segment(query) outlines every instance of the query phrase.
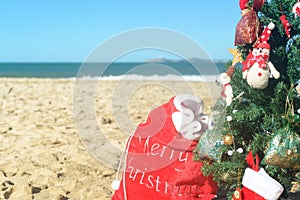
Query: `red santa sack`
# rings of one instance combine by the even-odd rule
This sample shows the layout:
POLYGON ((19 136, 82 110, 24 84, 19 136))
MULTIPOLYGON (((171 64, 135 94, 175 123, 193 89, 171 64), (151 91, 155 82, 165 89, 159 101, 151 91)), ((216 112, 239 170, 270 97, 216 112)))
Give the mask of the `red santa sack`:
POLYGON ((169 102, 158 107, 151 111, 145 123, 140 124, 132 135, 128 140, 126 149, 125 170, 123 173, 119 188, 113 195, 112 200, 178 200, 209 200, 214 198, 217 191, 217 184, 212 181, 212 176, 206 177, 201 172, 202 163, 197 161, 193 161, 193 151, 196 147, 197 141, 205 129, 207 129, 208 120, 208 116, 203 114, 203 103, 201 99, 189 94, 183 94, 171 98, 169 102))

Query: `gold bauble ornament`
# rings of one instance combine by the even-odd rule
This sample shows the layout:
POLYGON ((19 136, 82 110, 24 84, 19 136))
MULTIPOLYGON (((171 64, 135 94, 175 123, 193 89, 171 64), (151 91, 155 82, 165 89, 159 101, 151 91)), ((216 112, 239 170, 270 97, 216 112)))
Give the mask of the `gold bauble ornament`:
POLYGON ((287 149, 289 150, 286 150, 286 154, 289 156, 290 156, 294 153, 293 152, 291 149, 287 149))
POLYGON ((224 144, 229 145, 233 144, 233 135, 231 134, 226 134, 223 139, 224 143, 224 144))

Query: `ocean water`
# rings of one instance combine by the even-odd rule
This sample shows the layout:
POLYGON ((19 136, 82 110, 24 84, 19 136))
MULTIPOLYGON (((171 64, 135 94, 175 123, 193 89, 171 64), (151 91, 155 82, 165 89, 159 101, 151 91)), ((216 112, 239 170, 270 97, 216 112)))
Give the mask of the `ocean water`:
POLYGON ((125 76, 129 79, 164 79, 168 80, 175 79, 179 77, 184 77, 189 80, 199 80, 203 77, 209 77, 212 81, 215 80, 219 73, 225 71, 225 62, 217 62, 213 63, 204 62, 198 63, 193 65, 187 62, 154 63, 120 63, 116 62, 111 64, 105 63, 0 63, 0 77, 25 78, 82 78, 91 79, 95 78, 110 79, 119 79, 125 76))

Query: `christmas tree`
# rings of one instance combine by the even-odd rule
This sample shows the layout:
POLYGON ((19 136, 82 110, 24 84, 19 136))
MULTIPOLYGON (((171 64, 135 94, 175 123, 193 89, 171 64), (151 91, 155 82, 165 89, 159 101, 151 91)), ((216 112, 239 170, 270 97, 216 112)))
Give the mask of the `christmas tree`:
POLYGON ((203 134, 199 141, 195 154, 196 159, 208 159, 202 170, 206 175, 211 174, 218 183, 220 190, 226 190, 228 198, 238 199, 240 194, 243 199, 300 199, 300 174, 300 61, 300 3, 296 0, 272 0, 268 1, 260 0, 240 0, 239 4, 242 12, 241 19, 237 24, 235 35, 235 49, 230 49, 235 58, 228 63, 228 70, 220 75, 223 89, 222 96, 212 108, 214 127, 203 134))

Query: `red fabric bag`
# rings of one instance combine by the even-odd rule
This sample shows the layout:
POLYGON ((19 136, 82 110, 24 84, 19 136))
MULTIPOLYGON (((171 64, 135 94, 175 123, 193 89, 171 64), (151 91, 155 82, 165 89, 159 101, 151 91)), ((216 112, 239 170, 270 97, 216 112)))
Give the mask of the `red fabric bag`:
POLYGON ((251 8, 248 4, 249 0, 240 0, 240 7, 242 11, 242 17, 238 23, 236 27, 235 40, 235 46, 241 46, 255 42, 259 35, 260 29, 261 31, 261 25, 257 14, 259 10, 260 11, 264 4, 264 0, 254 0, 251 8))
POLYGON ((145 123, 140 124, 127 142, 125 167, 119 189, 115 193, 111 200, 154 200, 209 200, 214 198, 217 191, 217 187, 216 183, 212 181, 212 176, 206 177, 201 172, 202 163, 193 160, 193 150, 195 149, 198 139, 207 127, 207 116, 202 114, 203 104, 202 100, 192 95, 181 95, 171 98, 169 102, 151 111, 145 123))

